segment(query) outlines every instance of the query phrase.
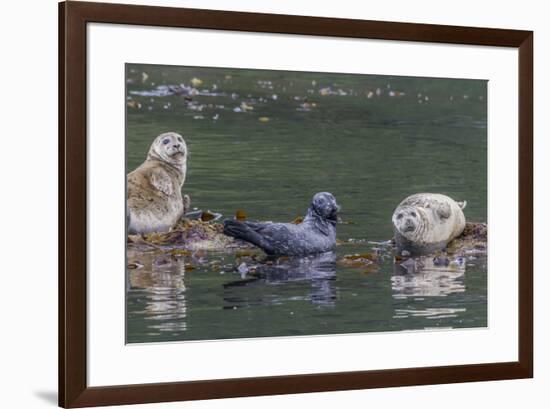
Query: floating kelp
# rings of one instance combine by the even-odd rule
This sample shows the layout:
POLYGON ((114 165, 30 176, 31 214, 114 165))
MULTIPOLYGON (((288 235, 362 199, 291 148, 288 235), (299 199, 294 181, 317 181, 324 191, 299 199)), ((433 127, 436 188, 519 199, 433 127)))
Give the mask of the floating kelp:
POLYGON ((254 107, 250 104, 245 103, 247 102, 242 101, 240 105, 240 106, 234 108, 233 111, 238 113, 241 112, 248 112, 254 110, 254 107))
POLYGON ((140 109, 142 105, 142 104, 134 100, 128 100, 127 103, 127 107, 135 109, 140 109))
POLYGON ((260 88, 264 89, 268 89, 272 90, 274 88, 273 85, 272 81, 268 80, 258 80, 257 83, 260 88))
POLYGON ((204 222, 216 221, 220 219, 222 216, 222 214, 220 213, 216 213, 212 212, 209 210, 205 211, 203 211, 200 216, 200 220, 204 222))
POLYGON ((311 102, 305 101, 299 105, 296 109, 298 111, 304 112, 308 112, 312 110, 313 108, 317 107, 317 104, 315 102, 311 102))
POLYGON ((304 218, 303 216, 299 216, 295 218, 292 222, 294 224, 301 224, 303 222, 304 218))
POLYGON ((359 268, 364 268, 373 264, 378 261, 378 255, 374 253, 363 253, 359 254, 353 254, 345 255, 337 261, 337 265, 344 267, 359 268))
POLYGON ((349 95, 349 92, 347 92, 339 88, 340 89, 333 89, 330 87, 319 88, 319 93, 321 96, 336 95, 341 96, 345 96, 349 95))
POLYGON ((195 87, 197 87, 203 84, 203 81, 200 79, 195 77, 190 80, 191 84, 195 87))
POLYGON ((206 89, 201 90, 197 89, 195 85, 191 86, 188 86, 182 83, 178 85, 158 85, 154 88, 150 90, 138 90, 130 91, 130 94, 145 97, 156 97, 179 96, 187 97, 202 96, 223 96, 226 94, 214 92, 206 89))
POLYGON ((244 210, 240 209, 238 209, 235 214, 235 219, 241 221, 242 221, 246 220, 247 216, 247 214, 244 210))

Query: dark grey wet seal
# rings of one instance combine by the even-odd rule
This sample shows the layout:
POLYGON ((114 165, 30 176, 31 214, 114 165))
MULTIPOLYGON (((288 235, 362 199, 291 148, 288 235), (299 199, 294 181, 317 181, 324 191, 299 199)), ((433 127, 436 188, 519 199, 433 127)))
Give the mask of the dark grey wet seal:
POLYGON ((266 254, 274 256, 302 256, 330 251, 336 246, 336 230, 337 214, 339 207, 333 195, 327 192, 321 192, 314 195, 306 216, 301 224, 283 223, 266 223, 231 220, 224 220, 224 234, 253 244, 261 248, 266 254))

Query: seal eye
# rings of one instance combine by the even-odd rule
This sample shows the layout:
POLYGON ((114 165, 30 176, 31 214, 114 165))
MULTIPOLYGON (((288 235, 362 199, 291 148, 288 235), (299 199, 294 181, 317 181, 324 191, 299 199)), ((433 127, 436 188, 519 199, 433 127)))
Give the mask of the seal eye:
POLYGON ((178 141, 183 142, 182 137, 179 136, 178 139, 178 141))
POLYGON ((164 139, 162 143, 165 145, 166 145, 171 141, 168 139, 164 139))
POLYGON ((397 219, 402 219, 403 218, 403 214, 401 213, 397 215, 397 219))
POLYGON ((416 213, 412 212, 409 214, 414 218, 416 218, 416 213))

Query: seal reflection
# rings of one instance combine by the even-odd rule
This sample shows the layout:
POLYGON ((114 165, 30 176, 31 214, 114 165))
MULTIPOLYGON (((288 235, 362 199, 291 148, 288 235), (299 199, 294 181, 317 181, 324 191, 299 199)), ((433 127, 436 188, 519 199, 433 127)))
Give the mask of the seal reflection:
POLYGON ((406 300, 407 304, 400 304, 395 309, 394 318, 422 317, 428 319, 455 318, 466 312, 466 308, 456 308, 448 305, 439 307, 431 303, 429 307, 424 306, 423 302, 426 298, 445 297, 466 291, 465 281, 465 273, 466 269, 464 261, 461 257, 450 259, 443 257, 429 257, 410 258, 399 262, 394 262, 393 269, 393 274, 391 278, 392 295, 395 300, 406 300))
POLYGON ((418 258, 410 258, 400 263, 396 262, 394 264, 393 274, 391 279, 393 298, 421 297, 443 297, 455 293, 465 292, 466 288, 464 282, 465 266, 463 262, 453 260, 448 262, 438 262, 438 257, 420 257, 418 258))
POLYGON ((224 309, 232 309, 250 307, 258 305, 274 305, 283 304, 290 301, 307 301, 322 306, 334 306, 337 298, 336 288, 334 284, 336 277, 336 255, 334 251, 303 257, 293 257, 267 258, 257 266, 254 276, 241 280, 234 281, 224 284, 224 309), (264 293, 250 290, 258 286, 277 286, 276 297, 268 291, 264 293), (310 290, 296 293, 290 289, 298 286, 310 290), (289 288, 287 293, 282 285, 289 288))
POLYGON ((184 263, 176 262, 168 258, 155 258, 152 253, 143 259, 147 268, 128 271, 127 290, 129 292, 141 294, 137 301, 143 304, 140 316, 133 317, 146 324, 145 330, 150 336, 170 332, 176 335, 187 330, 187 305, 185 279, 185 268, 184 263))

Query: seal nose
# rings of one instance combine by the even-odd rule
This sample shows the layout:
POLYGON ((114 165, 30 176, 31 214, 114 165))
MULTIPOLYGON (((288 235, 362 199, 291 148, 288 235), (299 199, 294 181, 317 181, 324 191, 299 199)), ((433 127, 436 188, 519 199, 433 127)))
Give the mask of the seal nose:
POLYGON ((405 231, 410 231, 414 230, 414 223, 409 219, 408 218, 405 222, 405 231))
POLYGON ((177 143, 172 146, 176 149, 179 149, 180 145, 181 144, 177 143))

